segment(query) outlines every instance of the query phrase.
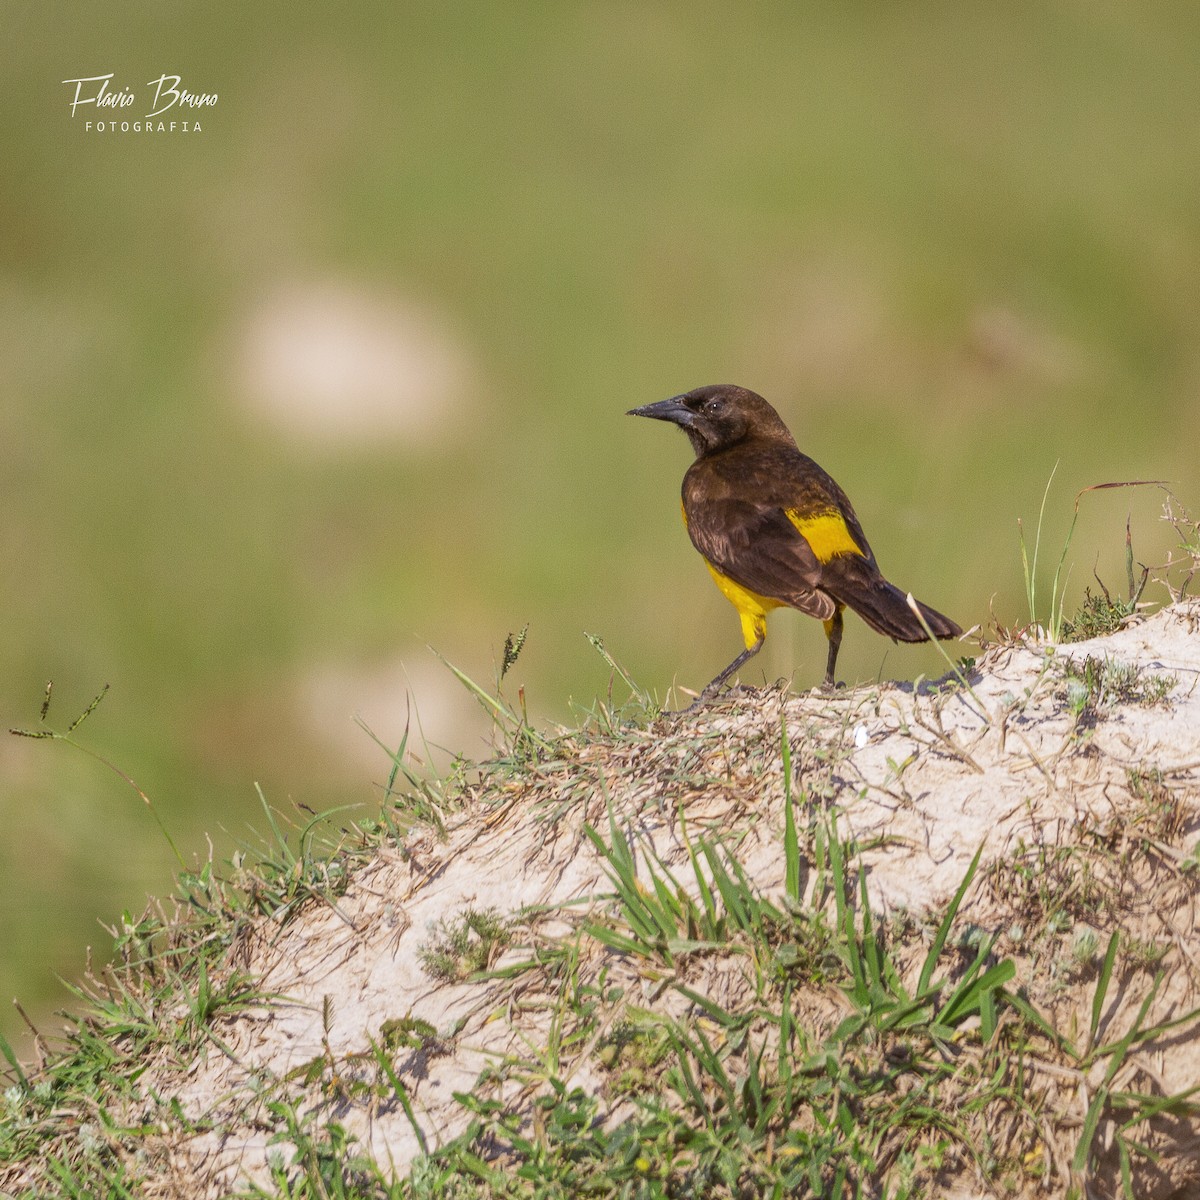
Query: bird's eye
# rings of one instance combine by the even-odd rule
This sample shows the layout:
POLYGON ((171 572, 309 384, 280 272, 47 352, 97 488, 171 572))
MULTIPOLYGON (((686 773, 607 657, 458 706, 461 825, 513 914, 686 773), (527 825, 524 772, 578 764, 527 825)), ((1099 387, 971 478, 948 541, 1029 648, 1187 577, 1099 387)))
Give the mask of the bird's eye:
POLYGON ((720 398, 712 398, 704 406, 705 415, 716 416, 720 416, 726 411, 726 404, 724 400, 720 398))

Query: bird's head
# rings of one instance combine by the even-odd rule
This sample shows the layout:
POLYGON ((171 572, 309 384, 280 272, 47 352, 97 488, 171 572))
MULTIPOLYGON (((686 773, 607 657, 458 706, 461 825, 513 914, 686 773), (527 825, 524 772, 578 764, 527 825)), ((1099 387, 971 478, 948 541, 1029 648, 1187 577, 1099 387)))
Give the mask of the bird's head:
POLYGON ((701 387, 669 399, 630 410, 628 414, 669 421, 678 425, 687 433, 698 458, 752 438, 783 441, 795 445, 785 424, 770 404, 758 394, 741 387, 723 384, 701 387))

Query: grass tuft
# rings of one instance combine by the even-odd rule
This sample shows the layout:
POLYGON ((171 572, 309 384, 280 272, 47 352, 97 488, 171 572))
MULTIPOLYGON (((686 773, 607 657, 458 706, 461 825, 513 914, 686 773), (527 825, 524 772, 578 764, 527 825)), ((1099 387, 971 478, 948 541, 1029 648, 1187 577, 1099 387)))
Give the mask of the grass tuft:
POLYGON ((483 910, 468 908, 453 917, 441 920, 431 932, 430 939, 418 949, 418 957, 425 972, 433 979, 445 982, 461 982, 489 969, 512 940, 512 923, 501 917, 493 907, 483 910))

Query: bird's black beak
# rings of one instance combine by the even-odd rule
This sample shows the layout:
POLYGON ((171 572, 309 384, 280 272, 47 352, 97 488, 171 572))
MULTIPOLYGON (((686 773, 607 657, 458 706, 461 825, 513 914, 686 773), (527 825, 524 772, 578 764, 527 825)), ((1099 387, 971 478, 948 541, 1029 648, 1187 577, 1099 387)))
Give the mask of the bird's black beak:
POLYGON ((687 429, 695 425, 696 413, 684 403, 683 395, 629 410, 626 415, 633 415, 668 421, 687 429))

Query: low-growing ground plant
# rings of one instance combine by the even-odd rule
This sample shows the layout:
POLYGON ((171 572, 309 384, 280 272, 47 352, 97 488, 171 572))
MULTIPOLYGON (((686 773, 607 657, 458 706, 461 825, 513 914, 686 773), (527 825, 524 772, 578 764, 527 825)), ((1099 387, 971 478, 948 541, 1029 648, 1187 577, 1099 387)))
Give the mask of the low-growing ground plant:
POLYGON ((418 952, 422 967, 431 978, 445 982, 459 982, 488 969, 512 939, 512 922, 501 917, 494 908, 481 910, 469 907, 450 918, 443 919, 431 932, 429 940, 421 946, 418 952))

